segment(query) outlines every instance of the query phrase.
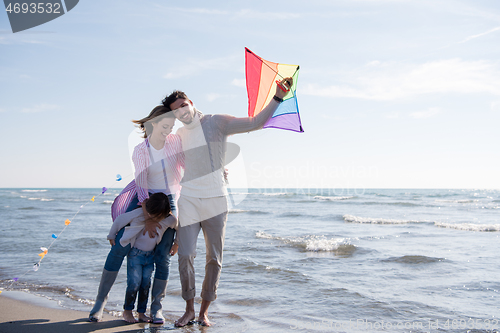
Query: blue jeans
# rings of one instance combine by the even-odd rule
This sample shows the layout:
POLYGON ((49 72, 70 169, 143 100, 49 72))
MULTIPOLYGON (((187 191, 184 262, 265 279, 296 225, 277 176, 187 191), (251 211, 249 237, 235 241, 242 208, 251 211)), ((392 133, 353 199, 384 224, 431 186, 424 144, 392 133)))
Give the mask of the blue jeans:
MULTIPOLYGON (((155 257, 154 261, 156 266, 155 278, 164 280, 168 280, 169 274, 170 259, 171 257, 169 253, 174 239, 175 230, 170 228, 165 231, 165 232, 160 243, 155 247, 155 257)), ((124 231, 123 227, 117 234, 115 241, 115 245, 112 246, 105 263, 104 270, 118 272, 126 255, 127 256, 131 248, 129 243, 124 247, 119 243, 124 231)), ((136 195, 127 209, 128 212, 138 208, 141 209, 141 206, 138 206, 139 201, 137 195, 136 195)), ((170 202, 172 212, 175 216, 176 210, 175 202, 173 195, 168 195, 170 202)))
POLYGON ((154 267, 154 251, 143 251, 136 248, 131 248, 127 257, 127 286, 124 306, 124 310, 133 310, 134 308, 137 293, 139 293, 137 308, 137 312, 142 313, 146 312, 150 286, 151 286, 151 278, 154 267))

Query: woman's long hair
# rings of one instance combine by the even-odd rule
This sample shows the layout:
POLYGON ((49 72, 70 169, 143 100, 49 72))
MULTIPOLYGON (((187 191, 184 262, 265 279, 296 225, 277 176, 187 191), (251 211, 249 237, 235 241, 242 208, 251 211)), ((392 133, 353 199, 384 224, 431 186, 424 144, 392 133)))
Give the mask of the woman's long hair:
POLYGON ((139 128, 143 131, 144 135, 143 137, 146 138, 153 133, 153 123, 157 123, 165 118, 175 118, 174 114, 167 108, 163 106, 157 106, 152 110, 148 116, 139 120, 132 120, 133 123, 137 124, 139 128))

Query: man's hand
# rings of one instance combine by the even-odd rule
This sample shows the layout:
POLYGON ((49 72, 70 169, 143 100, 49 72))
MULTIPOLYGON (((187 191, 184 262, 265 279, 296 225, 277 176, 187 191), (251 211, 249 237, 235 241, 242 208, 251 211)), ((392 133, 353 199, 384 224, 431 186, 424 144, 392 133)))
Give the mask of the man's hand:
POLYGON ((146 219, 145 224, 143 235, 146 235, 146 233, 149 233, 150 238, 153 238, 157 236, 156 228, 162 228, 160 224, 154 220, 150 218, 148 219, 146 219))
POLYGON ((111 246, 114 246, 115 244, 115 239, 110 239, 109 242, 111 246))
POLYGON ((174 243, 171 248, 170 253, 171 256, 174 256, 178 251, 178 244, 174 243))
MULTIPOLYGON (((285 86, 288 90, 292 87, 293 83, 293 78, 291 77, 287 77, 280 81, 280 83, 284 88, 285 86)), ((275 95, 278 97, 282 99, 285 97, 288 92, 289 91, 282 91, 284 90, 280 87, 279 87, 277 83, 276 91, 275 95)))

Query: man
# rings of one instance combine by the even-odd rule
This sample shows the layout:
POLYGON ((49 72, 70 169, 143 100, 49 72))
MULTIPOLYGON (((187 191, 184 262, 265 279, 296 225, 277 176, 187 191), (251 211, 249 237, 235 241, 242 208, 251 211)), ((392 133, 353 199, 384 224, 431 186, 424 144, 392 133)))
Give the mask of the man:
MULTIPOLYGON (((206 258, 205 275, 201 295, 202 301, 198 321, 202 326, 211 326, 208 317, 209 304, 217 298, 216 292, 222 267, 222 257, 228 209, 227 198, 227 191, 224 180, 224 163, 227 137, 233 134, 249 132, 261 129, 277 108, 287 92, 277 85, 275 95, 269 104, 255 117, 236 118, 228 115, 204 115, 194 109, 193 103, 182 91, 175 91, 163 100, 163 105, 173 111, 176 118, 185 125, 176 132, 182 139, 182 146, 185 156, 185 173, 181 183, 182 187, 181 194, 178 202, 179 216, 178 241, 179 247, 178 256, 179 270, 182 288, 182 296, 186 303, 186 309, 184 315, 175 322, 176 326, 181 327, 186 325, 195 319, 194 301, 195 293, 195 283, 194 260, 196 253, 196 242, 200 229, 203 229, 207 253, 206 258)), ((293 85, 292 78, 285 78, 279 85, 288 89, 293 85)))

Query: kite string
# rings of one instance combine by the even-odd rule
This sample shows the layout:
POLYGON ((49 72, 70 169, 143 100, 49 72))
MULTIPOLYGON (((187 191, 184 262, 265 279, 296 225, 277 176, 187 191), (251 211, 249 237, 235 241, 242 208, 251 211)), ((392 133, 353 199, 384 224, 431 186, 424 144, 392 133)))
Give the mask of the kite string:
MULTIPOLYGON (((28 270, 18 277, 15 277, 11 283, 6 289, 10 289, 14 283, 15 283, 21 278, 31 271, 37 271, 44 257, 48 252, 48 251, 54 243, 76 217, 80 212, 83 208, 91 202, 94 202, 95 198, 97 198, 105 193, 109 189, 104 186, 102 192, 98 195, 93 197, 84 204, 80 206, 80 207, 70 220, 68 218, 65 222, 65 226, 58 235, 53 234, 53 240, 47 248, 42 248, 43 252, 39 254, 41 257, 38 262, 33 265, 33 268, 28 270)), ((117 180, 114 182, 116 183, 122 180, 122 177, 119 175, 117 175, 117 180)), ((124 177, 128 178, 131 174, 124 177)), ((114 186, 108 187, 113 189, 114 186)))

